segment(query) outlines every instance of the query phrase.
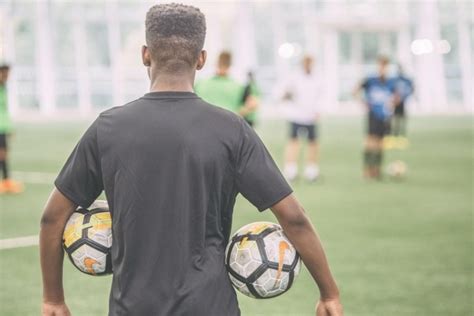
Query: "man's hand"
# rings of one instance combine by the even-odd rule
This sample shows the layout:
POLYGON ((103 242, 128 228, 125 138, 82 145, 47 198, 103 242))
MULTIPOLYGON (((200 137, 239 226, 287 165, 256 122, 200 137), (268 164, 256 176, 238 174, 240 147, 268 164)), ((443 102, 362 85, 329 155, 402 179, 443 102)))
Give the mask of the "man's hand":
POLYGON ((325 300, 321 299, 318 303, 316 307, 316 316, 343 316, 343 308, 339 300, 340 299, 331 299, 325 300))
POLYGON ((65 303, 57 304, 43 303, 42 310, 42 316, 71 316, 71 314, 66 304, 65 303))

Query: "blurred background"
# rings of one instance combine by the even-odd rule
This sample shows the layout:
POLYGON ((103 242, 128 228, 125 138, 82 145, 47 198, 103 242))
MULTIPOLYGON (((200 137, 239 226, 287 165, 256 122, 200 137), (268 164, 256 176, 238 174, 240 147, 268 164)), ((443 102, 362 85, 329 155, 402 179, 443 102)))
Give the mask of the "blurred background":
MULTIPOLYGON (((248 71, 253 71, 260 94, 260 104, 256 129, 281 168, 289 131, 278 101, 278 83, 298 69, 305 54, 315 56, 315 70, 323 79, 317 106, 323 114, 320 121, 321 177, 312 183, 299 179, 291 184, 322 237, 334 274, 339 283, 347 315, 374 316, 406 315, 453 316, 474 315, 472 300, 474 283, 472 230, 474 145, 473 114, 474 32, 473 1, 400 0, 256 1, 184 1, 199 7, 206 14, 208 63, 198 74, 199 80, 215 74, 218 53, 226 49, 233 54, 232 76, 244 84, 248 71), (382 53, 390 58, 389 73, 394 76, 399 62, 408 77, 414 79, 415 94, 407 100, 409 147, 385 152, 385 166, 395 161, 405 162, 403 176, 370 182, 363 179, 361 170, 365 123, 365 107, 351 95, 363 78, 377 73, 376 57, 382 53)), ((0 0, 0 62, 12 65, 7 85, 8 109, 14 121, 8 155, 12 178, 23 183, 25 192, 17 194, 0 194, 0 316, 38 315, 42 292, 37 243, 41 212, 57 174, 86 128, 101 111, 134 100, 148 91, 148 81, 140 54, 144 39, 144 21, 147 10, 158 1, 92 0, 0 0)), ((239 302, 243 315, 314 316, 314 305, 319 294, 308 272, 304 268, 293 288, 286 294, 274 299, 258 301, 239 295, 239 302)), ((106 315, 111 277, 95 278, 80 273, 68 262, 64 262, 64 281, 67 301, 74 315, 106 315)), ((259 213, 244 198, 238 198, 235 209, 232 232, 250 222, 275 219, 270 212, 259 213)))
MULTIPOLYGON (((474 26, 472 1, 317 1, 194 1, 207 16, 208 32, 205 48, 209 53, 208 66, 198 75, 205 76, 213 72, 218 53, 225 48, 234 54, 233 76, 244 80, 248 70, 254 71, 263 96, 262 115, 272 115, 272 88, 277 80, 290 70, 306 52, 316 57, 316 66, 325 79, 324 111, 332 113, 352 113, 362 110, 351 100, 351 91, 363 76, 375 70, 375 57, 381 53, 389 56, 393 64, 402 63, 406 73, 414 78, 417 96, 411 99, 411 111, 425 113, 455 113, 472 112, 474 26)), ((144 41, 144 15, 154 1, 46 1, 0 0, 0 61, 10 62, 13 66, 9 86, 9 105, 14 118, 60 116, 65 113, 83 116, 93 115, 108 107, 125 103, 142 95, 147 89, 147 81, 140 57, 140 48, 144 41)))

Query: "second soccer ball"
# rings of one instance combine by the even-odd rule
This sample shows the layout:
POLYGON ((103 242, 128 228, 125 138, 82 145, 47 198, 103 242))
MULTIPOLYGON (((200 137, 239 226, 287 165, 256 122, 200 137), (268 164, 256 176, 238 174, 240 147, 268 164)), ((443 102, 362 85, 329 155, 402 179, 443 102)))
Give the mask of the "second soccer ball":
POLYGON ((289 290, 300 271, 301 261, 299 256, 295 248, 284 234, 280 225, 268 222, 256 222, 245 226, 238 230, 233 236, 226 250, 226 266, 231 280, 235 288, 245 295, 256 298, 271 298, 280 295, 289 290))

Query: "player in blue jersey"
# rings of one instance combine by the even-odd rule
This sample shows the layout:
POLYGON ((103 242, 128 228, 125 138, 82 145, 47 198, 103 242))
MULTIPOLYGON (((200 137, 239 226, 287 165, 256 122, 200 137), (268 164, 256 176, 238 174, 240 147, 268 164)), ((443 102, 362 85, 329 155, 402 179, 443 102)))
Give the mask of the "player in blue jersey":
POLYGON ((386 56, 381 56, 377 59, 378 69, 378 75, 366 78, 355 90, 354 95, 359 96, 363 91, 363 100, 367 107, 368 118, 367 121, 368 125, 364 151, 364 177, 372 179, 379 179, 381 176, 381 169, 383 153, 383 139, 390 131, 390 122, 394 105, 395 95, 394 80, 387 77, 387 68, 390 61, 386 56))
POLYGON ((406 137, 406 112, 405 108, 406 100, 413 94, 414 90, 413 82, 404 74, 402 66, 398 64, 398 73, 397 77, 393 79, 394 81, 394 85, 397 97, 392 120, 392 126, 390 143, 396 147, 402 149, 408 147, 408 141, 406 137))

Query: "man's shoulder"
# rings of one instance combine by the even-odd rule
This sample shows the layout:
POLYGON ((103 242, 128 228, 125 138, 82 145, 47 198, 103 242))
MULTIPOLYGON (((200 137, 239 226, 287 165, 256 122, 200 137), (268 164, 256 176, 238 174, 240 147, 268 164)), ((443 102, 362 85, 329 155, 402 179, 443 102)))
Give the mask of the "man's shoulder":
POLYGON ((204 114, 218 119, 227 120, 234 122, 238 121, 240 117, 238 115, 231 111, 227 109, 221 107, 217 105, 212 104, 206 101, 201 98, 199 98, 197 104, 196 104, 203 113, 204 114))
POLYGON ((112 107, 103 111, 99 114, 99 118, 117 115, 131 111, 131 106, 135 105, 139 103, 143 102, 142 98, 138 98, 125 104, 112 107))

